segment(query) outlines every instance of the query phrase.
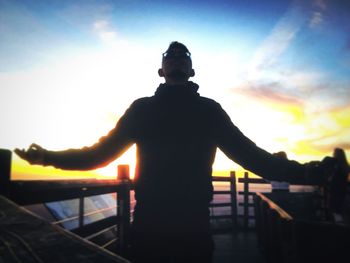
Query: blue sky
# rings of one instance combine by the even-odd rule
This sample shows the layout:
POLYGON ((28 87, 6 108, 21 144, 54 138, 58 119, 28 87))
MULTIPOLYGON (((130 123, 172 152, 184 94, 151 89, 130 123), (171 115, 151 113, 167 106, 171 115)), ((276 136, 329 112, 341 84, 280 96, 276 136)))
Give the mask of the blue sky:
MULTIPOLYGON (((118 34, 133 41, 140 41, 150 45, 158 43, 163 45, 177 37, 194 38, 196 42, 212 43, 216 46, 246 46, 262 40, 280 16, 289 6, 289 2, 275 1, 280 4, 264 5, 255 5, 253 1, 232 1, 168 1, 108 1, 5 1, 1 0, 2 37, 1 55, 17 65, 26 65, 27 59, 33 63, 38 59, 42 59, 39 53, 52 52, 51 48, 81 48, 85 46, 93 47, 99 44, 91 33, 91 24, 99 20, 106 20, 111 28, 117 28, 118 34), (25 42, 27 47, 22 46, 25 42)), ((2 70, 7 69, 3 63, 2 70)))
MULTIPOLYGON (((229 114, 236 125, 255 142, 269 151, 287 150, 293 158, 308 160, 331 154, 334 147, 342 147, 348 151, 350 146, 350 3, 344 0, 246 1, 78 1, 30 1, 0 0, 0 121, 5 126, 0 135, 0 148, 24 147, 34 141, 53 149, 61 149, 67 147, 79 147, 93 143, 110 129, 132 101, 142 96, 150 96, 162 80, 157 75, 161 54, 174 39, 185 43, 191 51, 196 75, 192 80, 200 84, 200 94, 217 100, 229 114)), ((230 166, 223 161, 218 167, 230 166)))

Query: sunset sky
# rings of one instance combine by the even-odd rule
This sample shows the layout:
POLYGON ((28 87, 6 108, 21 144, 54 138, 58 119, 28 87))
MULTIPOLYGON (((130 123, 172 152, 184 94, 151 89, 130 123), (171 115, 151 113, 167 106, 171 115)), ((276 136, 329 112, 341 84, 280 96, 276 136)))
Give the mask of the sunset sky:
MULTIPOLYGON (((118 119, 136 98, 153 95, 157 87, 163 80, 156 74, 161 62, 161 56, 171 41, 177 40, 187 45, 191 52, 196 75, 192 80, 200 85, 199 94, 215 99, 227 111, 235 125, 259 146, 270 152, 285 150, 289 158, 302 162, 321 159, 338 147, 345 149, 349 161, 350 157, 350 2, 345 0, 311 0, 289 1, 285 0, 245 1, 156 1, 119 0, 115 1, 68 1, 0 0, 0 149, 27 148, 33 141, 50 150, 77 148, 92 144, 114 127, 118 119)), ((133 167, 135 162, 135 146, 120 159, 105 168, 90 172, 69 172, 29 165, 13 156, 13 178, 49 179, 62 174, 69 176, 116 176, 117 164, 126 163, 133 167)), ((214 167, 215 171, 237 170, 238 166, 218 152, 214 167)))

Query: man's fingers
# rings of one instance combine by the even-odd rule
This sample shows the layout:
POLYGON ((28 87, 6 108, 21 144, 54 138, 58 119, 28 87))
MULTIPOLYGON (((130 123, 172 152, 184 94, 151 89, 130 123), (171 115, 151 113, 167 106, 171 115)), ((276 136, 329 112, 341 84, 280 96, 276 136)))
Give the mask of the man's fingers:
POLYGON ((40 146, 40 145, 34 143, 32 144, 31 144, 27 150, 23 149, 17 149, 19 148, 14 149, 14 151, 18 156, 27 161, 31 164, 42 164, 44 159, 44 155, 45 149, 40 146))
POLYGON ((35 143, 32 143, 29 148, 29 150, 42 150, 43 148, 39 145, 35 143))
POLYGON ((25 153, 24 149, 20 149, 16 148, 14 151, 16 154, 21 156, 25 153))
POLYGON ((24 159, 27 159, 27 155, 25 150, 23 148, 22 150, 17 148, 13 151, 18 155, 18 156, 24 159))

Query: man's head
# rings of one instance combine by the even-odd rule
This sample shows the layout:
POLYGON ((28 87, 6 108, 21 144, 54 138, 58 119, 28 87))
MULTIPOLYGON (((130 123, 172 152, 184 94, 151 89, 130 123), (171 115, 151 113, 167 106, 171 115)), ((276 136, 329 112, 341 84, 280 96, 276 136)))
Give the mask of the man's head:
POLYGON ((159 76, 164 77, 167 84, 185 84, 189 78, 195 75, 194 69, 193 71, 192 66, 191 54, 185 45, 181 43, 175 41, 171 42, 167 50, 163 55, 162 62, 162 68, 158 70, 159 76))

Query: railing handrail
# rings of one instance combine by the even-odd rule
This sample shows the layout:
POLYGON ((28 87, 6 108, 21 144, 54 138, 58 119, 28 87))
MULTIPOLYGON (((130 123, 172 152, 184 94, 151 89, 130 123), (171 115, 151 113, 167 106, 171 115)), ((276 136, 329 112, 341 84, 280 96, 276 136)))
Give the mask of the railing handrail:
POLYGON ((225 176, 212 176, 212 182, 222 182, 229 183, 229 190, 227 191, 222 191, 214 190, 213 194, 229 194, 230 196, 230 201, 228 202, 220 202, 212 203, 210 204, 210 208, 217 207, 230 207, 231 213, 230 215, 211 215, 210 218, 213 219, 231 219, 232 221, 232 230, 236 232, 237 226, 237 203, 236 196, 237 198, 236 183, 236 175, 235 171, 231 171, 229 177, 225 176))
MULTIPOLYGON (((83 213, 83 215, 81 216, 85 217, 101 213, 103 212, 112 210, 117 208, 116 204, 115 206, 109 206, 105 208, 95 210, 87 213, 83 213)), ((53 221, 52 224, 60 224, 72 221, 79 219, 79 215, 76 216, 68 217, 64 219, 56 221, 53 221)))
MULTIPOLYGON (((243 191, 238 191, 237 194, 243 196, 243 202, 237 204, 243 206, 243 213, 242 215, 238 215, 239 217, 243 217, 243 225, 244 229, 248 229, 249 227, 249 220, 254 218, 256 217, 249 212, 249 207, 253 207, 253 202, 249 202, 254 200, 249 198, 249 197, 253 198, 258 192, 259 191, 253 191, 250 189, 250 185, 270 185, 272 181, 257 176, 251 177, 248 171, 245 171, 243 177, 238 178, 238 183, 244 184, 243 185, 243 191)), ((308 186, 317 187, 317 185, 309 184, 308 185, 299 183, 298 182, 294 183, 294 182, 290 184, 290 187, 295 186, 308 186)))
POLYGON ((26 205, 66 200, 103 194, 114 193, 123 188, 127 183, 132 189, 132 181, 108 180, 93 180, 90 179, 86 180, 66 180, 44 181, 40 180, 36 181, 10 181, 8 185, 8 195, 12 200, 21 205, 26 205))
POLYGON ((253 177, 255 178, 250 177, 246 178, 247 177, 240 177, 239 179, 238 177, 238 182, 241 183, 258 184, 270 184, 270 181, 267 180, 262 178, 257 178, 253 177))
POLYGON ((278 205, 270 199, 263 194, 258 192, 255 194, 268 205, 270 209, 271 209, 277 212, 281 218, 285 219, 286 220, 292 220, 293 218, 293 217, 278 205))
POLYGON ((129 236, 130 222, 130 191, 133 187, 132 181, 130 180, 129 165, 118 165, 118 178, 121 180, 105 180, 89 179, 67 180, 30 180, 26 181, 22 180, 11 180, 11 164, 12 154, 10 150, 0 149, 0 194, 5 196, 19 205, 26 205, 37 204, 74 199, 79 199, 78 209, 78 228, 74 229, 75 232, 86 232, 88 228, 92 230, 90 226, 94 226, 96 231, 97 226, 109 227, 113 224, 117 224, 117 237, 112 241, 108 242, 103 246, 107 246, 118 240, 118 252, 123 255, 127 254, 129 236), (85 207, 84 202, 85 197, 106 194, 117 193, 116 205, 117 209, 117 215, 111 220, 106 218, 84 226, 85 207))

